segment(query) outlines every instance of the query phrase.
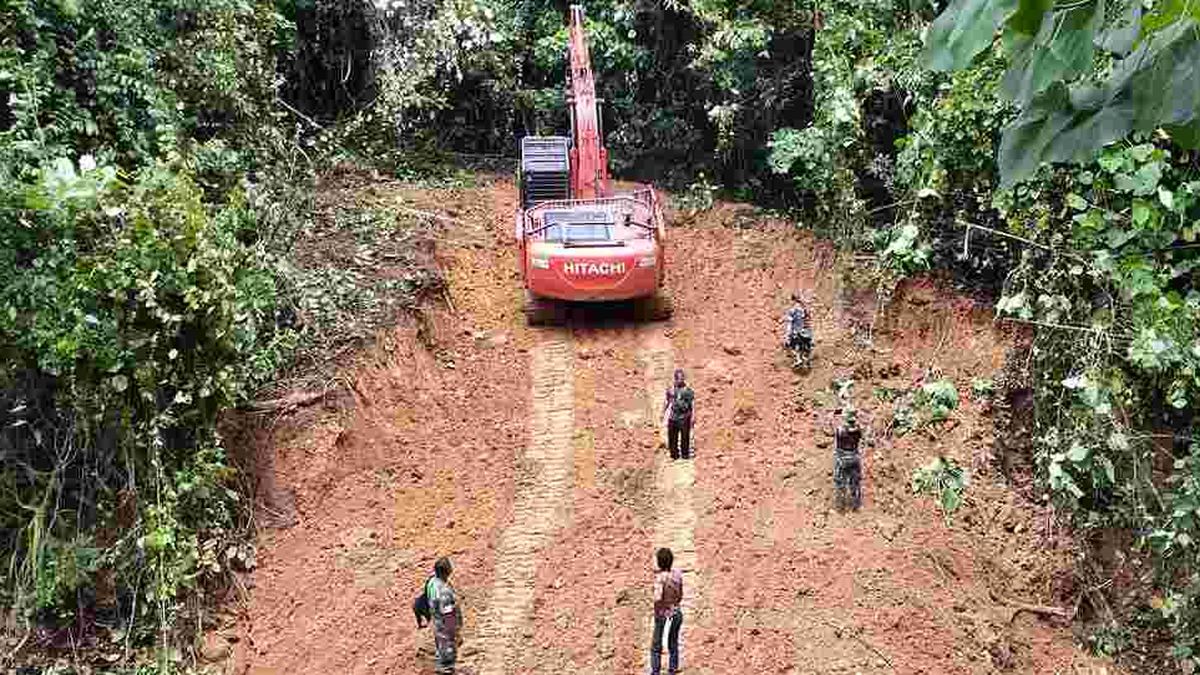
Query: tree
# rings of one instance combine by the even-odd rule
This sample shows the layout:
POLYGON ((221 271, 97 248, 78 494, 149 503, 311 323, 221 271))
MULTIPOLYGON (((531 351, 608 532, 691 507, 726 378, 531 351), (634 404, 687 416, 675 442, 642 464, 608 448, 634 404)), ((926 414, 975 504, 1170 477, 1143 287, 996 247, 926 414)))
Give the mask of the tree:
POLYGON ((954 0, 936 19, 928 33, 925 49, 926 64, 937 71, 967 68, 978 54, 994 45, 997 28, 1002 32, 1000 42, 1010 61, 1003 83, 1003 94, 1019 108, 1019 115, 1004 129, 997 159, 1004 187, 1030 176, 1042 162, 1080 162, 1092 159, 1099 148, 1135 133, 1162 129, 1179 147, 1200 148, 1200 4, 1179 0, 1073 0, 954 0))

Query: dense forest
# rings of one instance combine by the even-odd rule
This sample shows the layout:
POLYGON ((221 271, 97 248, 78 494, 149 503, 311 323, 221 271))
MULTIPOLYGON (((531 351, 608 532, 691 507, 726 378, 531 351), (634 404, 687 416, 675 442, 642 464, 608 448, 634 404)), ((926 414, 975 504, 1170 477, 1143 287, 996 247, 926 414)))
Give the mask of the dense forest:
MULTIPOLYGON (((253 557, 250 477, 231 459, 217 426, 223 413, 252 399, 320 337, 323 308, 353 309, 354 297, 320 294, 288 260, 292 234, 311 222, 313 179, 331 166, 347 163, 414 180, 446 180, 455 161, 510 161, 521 135, 564 131, 565 3, 528 0, 0 0, 0 534, 7 622, 21 641, 50 649, 85 641, 102 627, 122 633, 126 666, 151 653, 161 673, 180 668, 209 596, 253 557)), ((1026 433, 1003 434, 1005 463, 1031 467, 1036 484, 1085 542, 1119 541, 1123 554, 1145 561, 1139 596, 1114 598, 1105 624, 1089 638, 1095 651, 1117 655, 1153 641, 1189 673, 1200 651, 1200 456, 1193 419, 1200 391, 1200 154, 1200 8, 1182 0, 955 0, 950 3, 914 0, 596 0, 585 5, 612 169, 621 178, 651 178, 674 189, 677 202, 701 209, 719 195, 783 212, 844 248, 872 254, 881 303, 906 276, 933 272, 994 302, 998 319, 1028 326, 1031 338, 995 384, 1006 409, 997 419, 1026 433)), ((436 279, 408 279, 388 291, 413 303, 436 279)))

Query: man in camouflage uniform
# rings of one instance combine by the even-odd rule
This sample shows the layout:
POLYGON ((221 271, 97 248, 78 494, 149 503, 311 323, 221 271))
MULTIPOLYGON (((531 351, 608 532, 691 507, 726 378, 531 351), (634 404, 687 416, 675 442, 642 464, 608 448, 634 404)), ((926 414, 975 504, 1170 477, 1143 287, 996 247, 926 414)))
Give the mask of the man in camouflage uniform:
POLYGON ((856 411, 852 408, 846 410, 843 416, 843 424, 835 429, 834 481, 836 505, 839 510, 843 510, 847 503, 856 511, 861 505, 861 457, 859 449, 862 433, 856 422, 856 411))
POLYGON ((434 633, 436 660, 435 672, 441 674, 454 674, 458 647, 461 643, 462 612, 457 603, 455 593, 448 580, 452 569, 449 559, 444 557, 435 562, 434 575, 427 582, 426 591, 430 606, 434 633))
POLYGON ((784 345, 793 355, 797 366, 805 363, 811 355, 812 347, 812 332, 809 326, 809 315, 799 292, 791 294, 793 305, 787 312, 784 319, 784 326, 785 336, 784 345))

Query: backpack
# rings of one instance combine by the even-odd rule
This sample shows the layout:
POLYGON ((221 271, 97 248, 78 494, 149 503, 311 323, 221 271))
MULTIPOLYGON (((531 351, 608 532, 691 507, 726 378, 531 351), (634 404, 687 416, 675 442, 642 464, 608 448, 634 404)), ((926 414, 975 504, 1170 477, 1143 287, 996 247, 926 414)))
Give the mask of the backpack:
POLYGON ((662 598, 660 603, 656 603, 656 610, 660 604, 665 608, 672 608, 677 606, 681 603, 683 594, 682 583, 682 574, 677 570, 672 570, 666 574, 666 576, 662 581, 662 598))
POLYGON ((430 576, 425 582, 420 593, 413 602, 413 611, 416 618, 418 628, 422 628, 424 624, 422 622, 428 623, 432 621, 432 612, 429 600, 428 593, 429 581, 434 577, 430 576))

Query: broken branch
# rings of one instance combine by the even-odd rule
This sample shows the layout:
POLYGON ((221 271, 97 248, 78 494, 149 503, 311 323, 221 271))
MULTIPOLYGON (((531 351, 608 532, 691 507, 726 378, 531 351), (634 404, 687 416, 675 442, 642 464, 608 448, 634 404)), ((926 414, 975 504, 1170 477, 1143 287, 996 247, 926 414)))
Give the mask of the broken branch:
POLYGON ((246 404, 241 408, 254 412, 267 412, 280 411, 287 412, 302 407, 310 405, 325 398, 326 391, 320 392, 299 392, 282 398, 263 401, 254 401, 246 404))

